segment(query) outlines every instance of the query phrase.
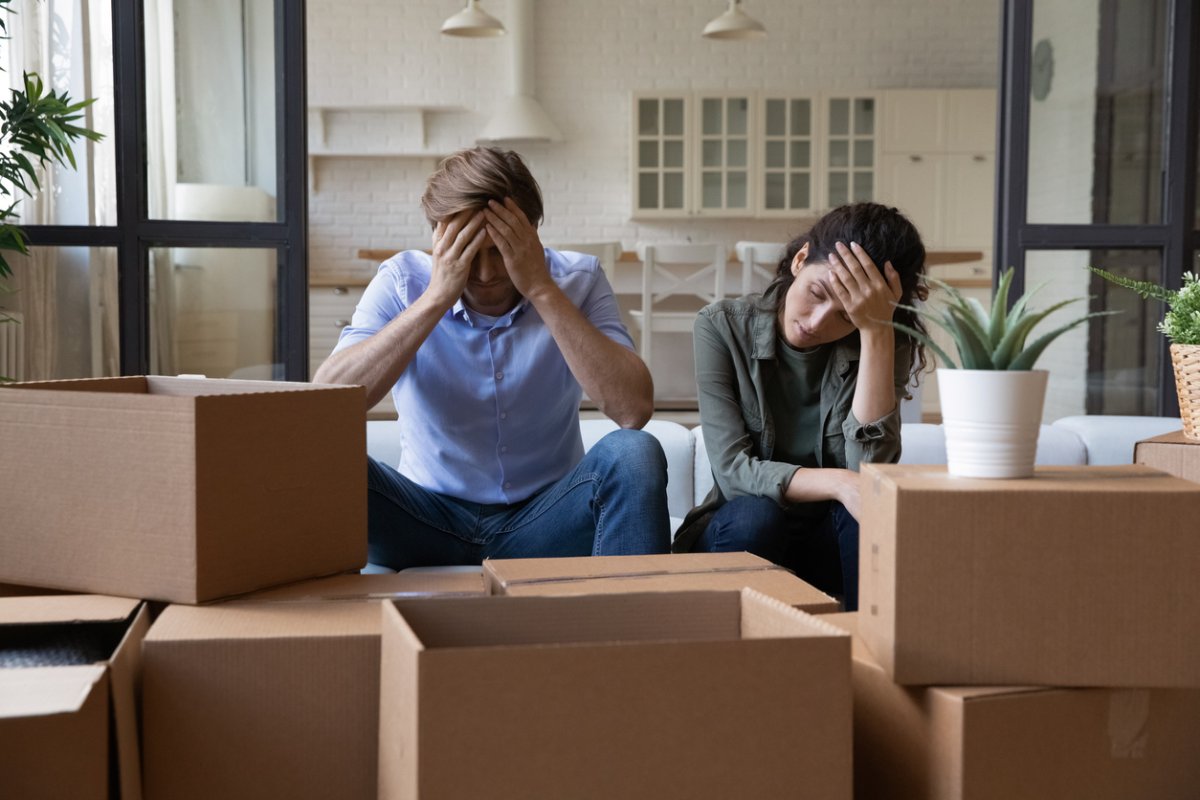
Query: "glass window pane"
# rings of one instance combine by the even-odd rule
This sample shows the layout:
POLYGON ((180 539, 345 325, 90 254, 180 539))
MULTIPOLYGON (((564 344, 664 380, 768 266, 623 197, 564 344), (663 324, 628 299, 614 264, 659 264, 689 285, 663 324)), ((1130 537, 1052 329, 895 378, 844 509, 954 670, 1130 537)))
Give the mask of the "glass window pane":
POLYGON ((706 98, 702 102, 702 133, 705 135, 719 135, 723 132, 722 121, 722 105, 719 99, 706 98))
POLYGON ((811 132, 811 101, 804 99, 799 99, 791 101, 791 133, 794 135, 805 136, 809 136, 811 132))
POLYGON ((745 139, 730 140, 726 142, 726 165, 733 167, 743 167, 747 165, 747 143, 745 139))
POLYGON ((748 207, 747 182, 747 173, 743 171, 732 171, 727 174, 727 208, 743 209, 748 207))
POLYGON ((721 140, 704 140, 702 143, 702 165, 706 167, 718 167, 722 165, 722 144, 721 140))
POLYGON ((637 207, 641 209, 655 209, 659 207, 658 196, 658 174, 653 172, 640 172, 638 179, 638 200, 637 207))
POLYGON ((659 142, 655 140, 639 142, 639 149, 638 166, 643 168, 648 167, 658 167, 659 142))
POLYGON ((663 112, 664 116, 663 127, 663 134, 673 136, 681 136, 684 131, 684 104, 682 99, 668 99, 663 102, 663 112))
POLYGON ((781 136, 786 134, 786 108, 785 101, 781 100, 766 100, 766 135, 771 136, 781 136))
POLYGON ((5 254, 14 273, 0 285, 0 376, 18 380, 45 380, 119 375, 117 249, 104 247, 30 247, 28 255, 5 254))
POLYGON ((854 122, 855 134, 861 136, 871 136, 874 132, 874 117, 875 103, 873 99, 865 98, 860 98, 855 100, 854 107, 854 122))
MULTIPOLYGON (((35 167, 42 188, 19 202, 15 210, 21 224, 116 225, 116 199, 113 68, 110 3, 91 3, 85 15, 77 2, 27 2, 16 4, 20 11, 2 11, 10 37, 0 41, 0 87, 23 90, 23 74, 28 71, 42 76, 45 89, 67 94, 73 103, 95 99, 76 124, 104 135, 98 143, 78 138, 71 143, 76 167, 35 167)), ((0 198, 5 208, 24 195, 0 198)), ((5 150, 17 152, 5 135, 5 150)), ((12 95, 4 90, 4 101, 9 102, 12 95)))
POLYGON ((1119 310, 1119 314, 1093 319, 1058 338, 1045 351, 1034 366, 1050 371, 1043 422, 1048 423, 1064 416, 1080 414, 1113 414, 1156 415, 1160 381, 1159 356, 1163 338, 1156 328, 1165 310, 1160 302, 1144 300, 1131 291, 1109 283, 1084 269, 1089 264, 1138 280, 1161 282, 1161 256, 1157 250, 1063 250, 1057 251, 1029 251, 1026 255, 1026 286, 1033 287, 1045 281, 1050 281, 1038 294, 1032 308, 1039 311, 1061 300, 1093 296, 1095 300, 1075 303, 1047 318, 1034 332, 1035 336, 1069 321, 1087 310, 1119 310))
POLYGON ((659 131, 659 101, 655 99, 639 99, 638 104, 638 125, 639 135, 657 135, 659 131))
MULTIPOLYGON (((273 0, 225 0, 215 3, 175 3, 171 17, 148 12, 145 27, 147 60, 146 81, 149 214, 152 218, 239 221, 273 221, 282 214, 276 195, 276 163, 275 20, 273 0)), ((378 125, 366 124, 346 112, 339 130, 354 142, 378 131, 378 125)), ((331 135, 326 145, 349 144, 331 135)), ((409 118, 402 114, 392 114, 399 122, 409 118)))
POLYGON ((669 140, 663 142, 663 167, 683 167, 683 155, 684 149, 682 141, 675 141, 669 140))
POLYGON ((1052 3, 1043 0, 1034 4, 1030 76, 1028 204, 1027 219, 1029 223, 1086 224, 1152 224, 1162 222, 1161 197, 1165 40, 1168 19, 1166 0, 1112 3, 1088 0, 1052 3))
POLYGON ((217 378, 282 379, 282 364, 276 361, 276 280, 279 257, 275 248, 154 248, 150 250, 149 277, 150 284, 151 372, 158 374, 195 373, 217 378))
POLYGON ((811 146, 809 141, 802 140, 791 142, 791 167, 807 167, 811 166, 811 146))
POLYGON ((765 180, 765 207, 769 209, 781 209, 785 208, 785 177, 783 173, 775 172, 766 173, 765 180))
POLYGON ((811 207, 811 191, 810 187, 811 183, 810 174, 806 172, 800 173, 792 173, 791 176, 790 196, 789 207, 793 209, 805 209, 811 207))
POLYGON ((710 171, 702 172, 702 206, 705 208, 722 208, 722 173, 710 171))
POLYGON ((831 99, 829 106, 829 135, 844 136, 849 134, 849 117, 850 113, 849 100, 844 98, 839 99, 831 99))
POLYGON ((766 167, 782 168, 786 166, 785 161, 785 143, 781 141, 771 141, 766 143, 766 167))
POLYGON ((831 207, 846 204, 849 200, 849 175, 845 172, 831 172, 828 177, 828 192, 829 204, 831 207))
POLYGON ((664 200, 663 207, 669 209, 680 209, 684 207, 683 173, 679 172, 665 173, 663 179, 663 190, 664 200))
POLYGON ((749 102, 747 98, 731 98, 726 101, 727 109, 727 122, 726 133, 733 135, 745 135, 747 131, 749 102))
POLYGON ((854 165, 857 167, 873 167, 874 145, 874 140, 856 140, 854 144, 854 165))
POLYGON ((873 174, 869 172, 855 172, 853 179, 853 198, 855 202, 865 202, 873 199, 873 174))
POLYGON ((849 167, 849 142, 846 140, 831 140, 829 143, 829 166, 834 167, 849 167))

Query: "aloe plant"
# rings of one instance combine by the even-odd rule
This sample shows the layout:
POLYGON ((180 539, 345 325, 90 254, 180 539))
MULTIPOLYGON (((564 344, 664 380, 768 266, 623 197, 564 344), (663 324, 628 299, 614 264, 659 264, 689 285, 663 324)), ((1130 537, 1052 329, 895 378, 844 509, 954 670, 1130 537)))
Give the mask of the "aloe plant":
POLYGON ((1023 295, 1009 309, 1008 302, 1014 271, 1011 267, 1002 274, 990 311, 976 299, 966 297, 954 287, 936 279, 929 279, 930 283, 946 290, 949 300, 941 307, 921 308, 902 306, 945 330, 953 341, 959 358, 957 362, 927 334, 898 322, 892 322, 895 327, 932 350, 943 367, 979 370, 1030 370, 1048 345, 1063 334, 1090 319, 1114 313, 1107 311, 1088 313, 1031 341, 1027 340, 1036 326, 1057 310, 1086 298, 1075 298, 1058 302, 1040 311, 1031 311, 1028 303, 1041 286, 1023 295))
POLYGON ((1165 335, 1172 344, 1187 345, 1200 345, 1200 280, 1195 273, 1184 273, 1183 286, 1178 290, 1171 290, 1149 281, 1141 281, 1118 275, 1099 268, 1089 267, 1092 272, 1119 286, 1133 290, 1145 299, 1156 299, 1165 303, 1168 308, 1163 320, 1157 325, 1157 330, 1165 335))

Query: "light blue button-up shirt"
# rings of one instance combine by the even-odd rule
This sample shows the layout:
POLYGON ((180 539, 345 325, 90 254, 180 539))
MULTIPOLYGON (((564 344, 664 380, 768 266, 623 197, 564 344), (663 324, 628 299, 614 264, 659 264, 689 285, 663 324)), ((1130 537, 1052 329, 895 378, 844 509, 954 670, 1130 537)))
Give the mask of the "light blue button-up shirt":
MULTIPOLYGON (((460 300, 437 324, 391 391, 403 440, 399 472, 431 491, 475 502, 511 504, 522 501, 563 476, 578 463, 584 454, 577 420, 581 390, 551 334, 534 307, 524 300, 503 317, 491 318, 469 310, 460 300)), ((405 251, 384 262, 366 289, 349 326, 343 329, 334 353, 371 336, 405 310, 429 286, 432 258, 421 251, 405 251)), ((620 318, 617 302, 596 257, 545 249, 547 265, 556 284, 602 334, 632 350, 632 341, 620 318)))

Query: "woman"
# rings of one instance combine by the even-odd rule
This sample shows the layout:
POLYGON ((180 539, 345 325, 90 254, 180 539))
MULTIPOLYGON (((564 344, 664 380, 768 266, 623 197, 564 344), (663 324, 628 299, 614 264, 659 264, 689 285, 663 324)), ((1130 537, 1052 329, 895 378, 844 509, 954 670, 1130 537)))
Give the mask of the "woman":
POLYGON ((927 297, 923 276, 925 250, 917 229, 895 209, 870 202, 836 208, 789 244, 773 281, 762 294, 714 303, 701 310, 694 327, 700 418, 716 485, 704 502, 687 516, 675 541, 675 551, 729 552, 746 550, 789 568, 825 592, 843 596, 846 610, 857 609, 859 483, 857 469, 861 462, 896 462, 900 454, 899 403, 909 379, 926 366, 923 347, 893 329, 892 318, 923 331, 917 315, 894 306, 927 297))

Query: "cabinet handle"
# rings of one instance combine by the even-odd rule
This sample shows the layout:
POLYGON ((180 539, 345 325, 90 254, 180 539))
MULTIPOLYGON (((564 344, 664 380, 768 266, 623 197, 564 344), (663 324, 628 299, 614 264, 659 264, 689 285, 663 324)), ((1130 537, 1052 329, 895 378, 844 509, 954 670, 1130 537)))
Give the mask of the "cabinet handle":
POLYGON ((975 162, 982 162, 986 161, 986 156, 977 154, 972 157, 975 162))
POLYGON ((348 295, 348 291, 347 287, 341 286, 337 286, 333 288, 333 294, 340 296, 348 295))
POLYGON ((923 156, 913 154, 909 156, 910 160, 915 163, 923 160, 923 156))
POLYGON ((342 319, 336 319, 333 324, 336 328, 340 329, 346 327, 350 324, 350 320, 342 319))

